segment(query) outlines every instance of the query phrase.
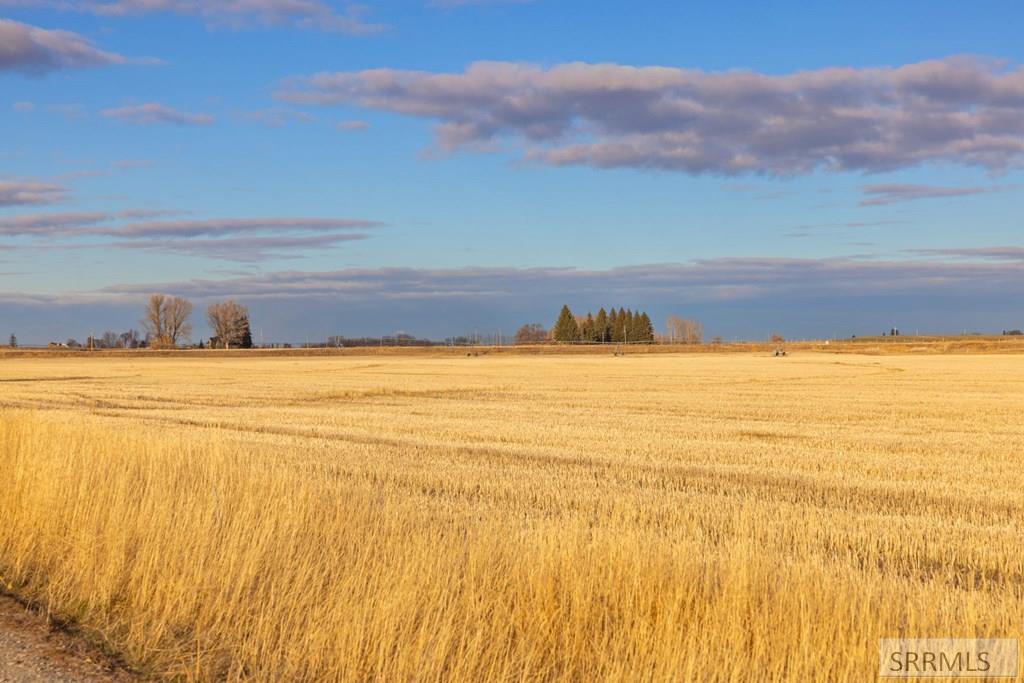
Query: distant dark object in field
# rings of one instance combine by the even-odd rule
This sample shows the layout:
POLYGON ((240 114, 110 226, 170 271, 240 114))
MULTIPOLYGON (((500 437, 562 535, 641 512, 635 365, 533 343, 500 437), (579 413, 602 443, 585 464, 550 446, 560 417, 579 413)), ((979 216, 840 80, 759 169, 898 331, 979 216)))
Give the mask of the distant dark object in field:
POLYGON ((776 357, 785 357, 788 353, 784 350, 780 349, 776 349, 774 353, 775 358, 776 357))

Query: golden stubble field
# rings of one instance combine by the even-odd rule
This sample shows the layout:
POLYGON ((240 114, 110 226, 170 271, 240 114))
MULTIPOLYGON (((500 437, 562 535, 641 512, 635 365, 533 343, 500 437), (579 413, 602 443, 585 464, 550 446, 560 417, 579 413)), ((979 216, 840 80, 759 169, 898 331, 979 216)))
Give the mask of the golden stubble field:
POLYGON ((875 677, 878 637, 1011 636, 1024 631, 1024 356, 868 356, 807 353, 774 359, 763 354, 535 357, 218 357, 11 358, 0 361, 0 579, 7 590, 36 601, 149 674, 182 680, 345 681, 865 680, 875 677))

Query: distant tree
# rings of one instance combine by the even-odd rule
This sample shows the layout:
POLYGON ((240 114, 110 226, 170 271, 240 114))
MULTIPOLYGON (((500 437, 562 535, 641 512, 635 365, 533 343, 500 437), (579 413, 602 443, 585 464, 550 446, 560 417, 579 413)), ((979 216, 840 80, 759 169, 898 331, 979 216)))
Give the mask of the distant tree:
POLYGON ((599 310, 595 318, 594 326, 595 330, 595 341, 602 342, 606 342, 610 341, 610 334, 608 316, 604 308, 602 306, 599 310))
POLYGON ((703 325, 698 321, 684 318, 674 315, 668 315, 666 322, 667 331, 670 341, 676 343, 700 343, 703 339, 703 325))
POLYGON ((164 339, 165 335, 165 317, 164 313, 165 309, 166 296, 161 294, 152 294, 147 302, 142 323, 147 334, 147 339, 155 341, 164 339))
POLYGON ((110 349, 118 347, 119 336, 116 332, 108 330, 104 332, 100 340, 101 347, 110 349))
POLYGON ((520 327, 515 334, 515 344, 536 344, 546 342, 547 334, 547 330, 540 323, 528 323, 520 327))
POLYGON ((12 348, 17 348, 18 346, 18 341, 16 335, 12 333, 10 336, 9 341, 9 347, 12 348))
POLYGON ((250 349, 254 346, 251 333, 251 329, 248 314, 245 319, 244 328, 240 347, 244 349, 250 349))
POLYGON ((768 341, 772 343, 781 343, 785 341, 785 338, 780 334, 773 332, 768 336, 768 341))
POLYGON ((721 336, 716 336, 712 338, 712 344, 720 344, 724 341, 723 340, 721 336))
POLYGON ((563 305, 562 309, 553 329, 555 342, 572 342, 579 341, 580 337, 580 331, 575 319, 571 311, 567 305, 563 305))
POLYGON ((192 311, 192 303, 180 297, 168 297, 162 294, 153 294, 148 301, 145 310, 143 323, 151 341, 150 345, 156 347, 174 347, 181 341, 188 339, 191 333, 191 325, 188 321, 192 311))
POLYGON ((188 320, 192 312, 192 303, 180 297, 174 297, 168 300, 165 311, 165 332, 172 346, 176 345, 180 341, 186 340, 190 337, 192 328, 188 320))
POLYGON ((647 343, 653 342, 655 334, 652 322, 650 318, 646 312, 642 312, 637 320, 638 341, 641 341, 647 343))
POLYGON ((608 316, 607 337, 606 341, 611 342, 620 342, 622 339, 622 332, 621 325, 619 321, 619 315, 615 308, 611 308, 608 316))
POLYGON ((140 335, 136 330, 132 329, 122 333, 119 335, 117 345, 121 348, 135 349, 139 347, 140 343, 140 335))
POLYGON ((677 315, 671 314, 666 317, 666 338, 669 343, 675 343, 682 340, 683 319, 677 315))
POLYGON ((580 328, 580 335, 582 340, 588 342, 593 342, 597 341, 597 334, 593 315, 588 311, 586 318, 584 319, 580 328))
POLYGON ((211 347, 222 348, 251 348, 252 343, 249 325, 248 309, 232 300, 214 303, 207 308, 207 317, 209 325, 214 334, 211 338, 211 347), (247 342, 248 346, 243 345, 247 342))
POLYGON ((70 348, 81 348, 81 344, 77 340, 73 338, 69 338, 65 345, 70 348))

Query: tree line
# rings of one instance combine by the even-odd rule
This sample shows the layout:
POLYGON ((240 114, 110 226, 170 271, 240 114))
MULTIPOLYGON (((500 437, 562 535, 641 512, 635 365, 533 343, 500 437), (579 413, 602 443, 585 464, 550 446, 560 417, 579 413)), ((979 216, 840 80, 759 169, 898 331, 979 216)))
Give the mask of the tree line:
MULTIPOLYGON (((187 299, 159 294, 152 294, 145 304, 142 322, 144 336, 134 329, 121 333, 107 331, 97 337, 90 335, 83 345, 73 338, 64 343, 51 342, 50 347, 57 347, 98 349, 175 348, 187 343, 191 337, 193 305, 187 299)), ((211 303, 206 310, 207 321, 213 334, 206 344, 202 340, 192 348, 253 348, 253 342, 248 308, 231 300, 211 303)), ((10 346, 15 347, 17 343, 16 337, 11 335, 10 346)))
POLYGON ((698 344, 703 342, 704 335, 703 326, 699 321, 670 314, 666 320, 666 334, 656 334, 648 313, 620 308, 607 311, 602 307, 595 316, 589 310, 586 316, 575 315, 567 305, 562 308, 553 327, 549 330, 539 323, 523 324, 515 334, 515 344, 539 344, 551 342, 574 343, 653 343, 698 344))
POLYGON ((555 342, 615 343, 619 342, 632 343, 630 342, 649 343, 655 340, 654 328, 650 318, 646 312, 620 308, 611 308, 609 313, 603 308, 599 309, 596 315, 588 311, 585 317, 574 315, 568 306, 564 304, 552 330, 552 336, 555 342))
MULTIPOLYGON (((185 298, 153 293, 146 302, 142 321, 144 335, 134 330, 121 333, 106 331, 99 337, 89 336, 84 345, 71 338, 65 343, 51 342, 50 347, 101 349, 170 348, 254 348, 248 308, 232 300, 211 303, 207 308, 206 317, 212 333, 208 343, 188 344, 192 331, 193 304, 185 298)), ((563 305, 554 326, 549 330, 539 323, 525 324, 515 333, 515 344, 568 343, 702 343, 704 327, 697 321, 669 315, 666 321, 667 334, 656 334, 650 317, 646 311, 621 308, 599 309, 596 315, 589 311, 583 316, 574 314, 568 305, 563 305)), ((399 332, 394 337, 350 338, 337 336, 328 338, 327 343, 305 343, 307 347, 376 346, 433 346, 441 343, 399 332)), ((445 340, 446 345, 474 345, 482 342, 474 332, 474 337, 458 337, 445 340)), ((483 343, 501 344, 503 339, 500 333, 489 342, 484 338, 483 343)), ((9 347, 17 348, 17 338, 12 334, 9 340, 9 347)))

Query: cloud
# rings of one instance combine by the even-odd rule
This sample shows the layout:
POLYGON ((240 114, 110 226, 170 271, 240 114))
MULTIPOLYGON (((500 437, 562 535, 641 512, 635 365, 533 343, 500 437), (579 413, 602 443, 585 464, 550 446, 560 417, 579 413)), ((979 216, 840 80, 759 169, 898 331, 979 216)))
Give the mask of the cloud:
POLYGON ((923 199, 960 197, 965 196, 1005 191, 1010 188, 1003 186, 973 187, 942 187, 912 184, 875 184, 863 186, 862 191, 867 197, 859 202, 861 206, 876 206, 923 199))
POLYGON ((70 121, 83 118, 87 115, 84 105, 80 103, 69 103, 65 104, 57 104, 51 105, 47 108, 49 112, 59 114, 63 116, 70 121))
POLYGON ((898 225, 905 225, 910 223, 910 221, 902 220, 879 220, 875 221, 859 221, 837 222, 806 224, 797 225, 793 229, 800 230, 809 230, 839 228, 851 228, 858 229, 865 228, 884 227, 898 225))
POLYGON ((289 26, 302 29, 312 28, 357 35, 376 33, 384 29, 383 25, 365 22, 366 7, 352 2, 331 2, 323 0, 91 0, 69 3, 64 0, 0 0, 0 5, 72 9, 109 17, 121 17, 157 13, 169 13, 202 17, 208 25, 235 28, 254 26, 289 26))
POLYGON ((202 220, 138 222, 105 230, 102 234, 131 238, 157 238, 170 237, 174 238, 219 236, 275 232, 292 232, 296 231, 327 232, 380 227, 384 223, 361 219, 339 218, 256 218, 254 219, 214 219, 202 220))
POLYGON ((11 20, 0 19, 0 71, 15 70, 32 73, 42 73, 63 68, 78 68, 127 63, 127 59, 120 55, 98 49, 86 38, 76 33, 62 30, 47 30, 11 20))
POLYGON ((120 218, 133 220, 174 216, 189 213, 184 211, 165 209, 126 209, 118 212, 117 216, 120 218))
POLYGON ((950 257, 1002 261, 1015 261, 1024 262, 1024 247, 1006 246, 999 247, 965 248, 927 249, 910 250, 911 253, 928 256, 950 257))
POLYGON ((0 236, 42 238, 90 238, 90 241, 68 241, 62 244, 28 245, 0 245, 2 249, 130 249, 182 254, 232 261, 254 262, 274 258, 300 258, 302 250, 331 248, 345 242, 368 239, 367 230, 382 226, 381 222, 359 219, 337 218, 263 218, 157 221, 141 219, 180 215, 181 211, 157 209, 126 209, 116 213, 81 213, 39 214, 0 218, 0 236))
POLYGON ((534 0, 429 0, 428 5, 434 7, 451 9, 472 6, 496 5, 507 4, 528 4, 534 2, 534 0))
POLYGON ((295 110, 280 108, 267 108, 267 109, 245 112, 242 115, 246 120, 264 125, 269 128, 279 128, 290 122, 307 123, 313 121, 313 117, 309 114, 305 112, 295 110))
POLYGON ((0 218, 0 235, 7 236, 22 236, 29 235, 39 237, 46 237, 78 234, 87 232, 91 227, 104 222, 110 219, 110 215, 105 213, 63 213, 59 214, 39 214, 0 218))
POLYGON ((119 169, 126 170, 143 168, 147 168, 153 166, 154 161, 143 159, 123 159, 121 160, 117 160, 113 162, 114 167, 119 169))
POLYGON ((339 130, 348 131, 359 131, 367 129, 369 126, 368 122, 361 120, 345 120, 337 123, 336 126, 339 130))
POLYGON ((680 264, 654 264, 599 270, 568 268, 496 268, 420 269, 406 268, 350 269, 320 272, 283 271, 222 280, 196 280, 113 285, 101 291, 110 294, 134 296, 157 290, 198 297, 242 297, 250 299, 334 299, 346 301, 431 300, 471 300, 499 305, 504 301, 530 299, 569 301, 600 297, 630 301, 669 300, 683 304, 697 302, 753 301, 779 298, 792 301, 833 297, 892 296, 912 293, 934 295, 951 292, 977 294, 1024 290, 1024 263, 962 263, 902 260, 763 258, 719 258, 680 264))
POLYGON ((173 216, 188 213, 179 210, 159 209, 126 209, 116 213, 81 213, 37 214, 0 218, 0 235, 65 235, 73 233, 84 236, 98 236, 137 240, 169 238, 182 239, 275 233, 330 233, 383 227, 384 223, 362 219, 340 218, 259 218, 121 222, 127 220, 173 216))
POLYGON ((52 204, 58 203, 67 199, 67 188, 57 184, 23 180, 4 181, 0 179, 0 207, 5 206, 52 204))
POLYGON ((161 123, 180 125, 192 125, 203 126, 212 124, 215 120, 213 116, 204 113, 194 114, 184 113, 162 104, 156 103, 143 104, 102 110, 101 115, 105 117, 119 119, 133 124, 142 125, 161 123))
POLYGON ((35 110, 35 104, 32 102, 23 101, 14 103, 13 108, 15 111, 25 113, 31 112, 35 110))
POLYGON ((328 72, 287 80, 275 94, 281 101, 328 106, 356 106, 437 121, 435 145, 441 151, 500 149, 504 143, 512 143, 524 158, 541 164, 662 170, 696 174, 791 176, 817 170, 878 172, 933 163, 951 163, 1001 171, 1024 162, 1024 67, 1009 67, 994 60, 970 57, 952 57, 889 68, 832 68, 776 75, 745 71, 709 72, 671 67, 637 67, 612 64, 566 63, 547 68, 515 62, 476 62, 459 74, 381 69, 349 72, 328 72))
POLYGON ((304 236, 251 237, 218 239, 189 239, 145 240, 118 242, 104 245, 104 247, 127 249, 140 249, 152 251, 183 254, 223 260, 243 262, 254 262, 277 258, 299 258, 303 256, 294 252, 302 250, 330 248, 341 243, 366 239, 368 235, 357 233, 304 236))
POLYGON ((1019 302, 1024 293, 1024 262, 1004 260, 965 261, 958 259, 822 259, 742 258, 710 259, 681 264, 653 264, 603 270, 564 268, 355 268, 315 272, 283 270, 234 276, 222 273, 210 278, 124 282, 97 290, 50 294, 0 293, 0 316, 17 322, 19 339, 40 341, 85 335, 99 324, 118 329, 134 324, 146 296, 155 291, 190 297, 198 306, 230 296, 248 305, 268 341, 321 340, 332 334, 388 334, 399 328, 440 338, 478 329, 510 331, 526 321, 552 322, 562 302, 579 311, 612 305, 645 309, 658 324, 669 312, 703 320, 709 335, 763 339, 772 329, 788 336, 822 336, 876 333, 896 325, 902 329, 958 333, 965 329, 997 330, 1019 325, 1019 302))

